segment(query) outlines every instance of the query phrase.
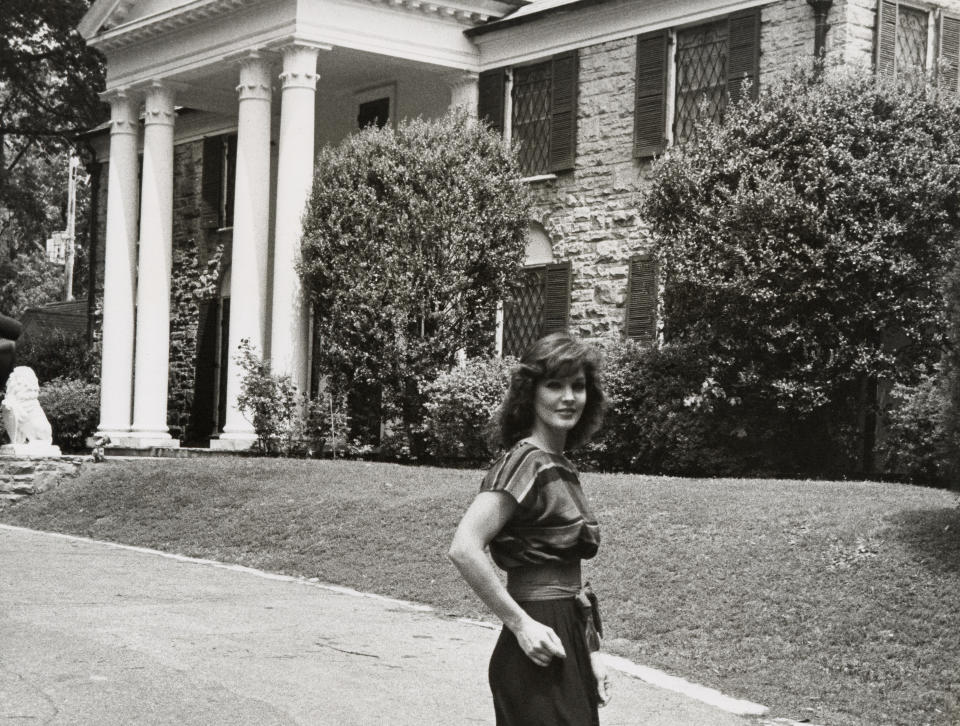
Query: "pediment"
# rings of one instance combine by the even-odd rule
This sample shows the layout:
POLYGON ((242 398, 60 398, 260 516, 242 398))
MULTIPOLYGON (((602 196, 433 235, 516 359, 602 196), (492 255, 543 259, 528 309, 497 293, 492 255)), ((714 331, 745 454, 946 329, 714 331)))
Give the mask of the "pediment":
POLYGON ((177 14, 177 10, 196 10, 202 8, 212 12, 219 6, 227 4, 224 0, 208 0, 199 2, 195 0, 96 0, 79 25, 78 30, 84 38, 88 39, 123 25, 134 23, 153 17, 163 17, 177 14))

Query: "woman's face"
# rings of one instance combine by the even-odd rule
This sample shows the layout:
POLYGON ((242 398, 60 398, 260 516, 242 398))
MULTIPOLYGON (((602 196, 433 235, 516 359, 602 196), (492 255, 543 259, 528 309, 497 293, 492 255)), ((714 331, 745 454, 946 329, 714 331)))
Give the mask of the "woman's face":
POLYGON ((568 433, 578 422, 583 412, 587 399, 585 375, 581 367, 571 375, 553 378, 546 378, 539 382, 536 389, 534 403, 536 423, 556 432, 568 433))

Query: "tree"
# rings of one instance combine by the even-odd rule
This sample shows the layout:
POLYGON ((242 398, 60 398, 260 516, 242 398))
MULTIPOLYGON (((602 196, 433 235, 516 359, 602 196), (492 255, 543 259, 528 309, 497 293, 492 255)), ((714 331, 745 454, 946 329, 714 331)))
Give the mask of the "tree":
MULTIPOLYGON (((45 240, 55 231, 64 229, 68 159, 72 148, 88 161, 92 161, 90 152, 77 136, 105 118, 105 109, 97 94, 104 86, 104 69, 101 55, 87 47, 75 28, 90 5, 89 0, 5 0, 0 18, 0 254, 4 260, 0 276, 4 289, 1 305, 11 305, 7 282, 42 273, 45 240)), ((82 217, 87 208, 84 185, 80 186, 78 198, 77 251, 81 262, 86 226, 82 217)), ((45 284, 29 292, 29 304, 46 303, 45 284)), ((74 274, 75 282, 83 283, 83 274, 74 274)), ((1 308, 10 315, 14 310, 1 308)))
POLYGON ((823 472, 845 466, 843 438, 852 437, 862 470, 871 471, 878 382, 911 384, 940 358, 945 342, 944 271, 952 266, 960 224, 960 111, 956 97, 923 84, 892 86, 858 71, 830 69, 822 75, 805 71, 765 90, 758 100, 732 108, 723 125, 703 128, 693 141, 666 154, 656 167, 655 180, 643 206, 663 262, 665 339, 710 363, 707 380, 692 382, 692 403, 705 390, 735 413, 745 436, 790 468, 823 472))
POLYGON ((301 273, 313 307, 318 339, 315 361, 336 388, 350 393, 353 426, 361 426, 364 416, 357 414, 365 399, 374 403, 367 419, 402 417, 410 427, 421 417, 419 384, 453 363, 457 351, 489 352, 492 348, 496 304, 506 295, 522 264, 529 200, 515 161, 498 136, 459 112, 436 121, 402 121, 396 130, 368 128, 319 154, 312 195, 305 216, 301 273))
MULTIPOLYGON (((70 143, 78 133, 95 125, 103 119, 104 111, 97 94, 104 86, 103 60, 100 54, 87 47, 76 27, 90 6, 90 0, 5 0, 0 19, 0 136, 16 136, 25 142, 42 143, 49 139, 70 143)), ((5 166, 14 160, 7 158, 5 166)))

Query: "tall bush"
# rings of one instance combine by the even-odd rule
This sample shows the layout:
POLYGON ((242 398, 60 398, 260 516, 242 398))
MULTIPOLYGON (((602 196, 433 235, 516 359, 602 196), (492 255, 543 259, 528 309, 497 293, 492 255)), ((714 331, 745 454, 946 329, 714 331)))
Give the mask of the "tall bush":
POLYGON ((949 268, 960 226, 960 147, 958 99, 922 84, 891 86, 859 71, 829 70, 822 75, 806 72, 764 89, 758 100, 730 109, 723 125, 703 128, 690 143, 669 151, 659 163, 643 209, 660 251, 664 289, 665 338, 704 363, 704 378, 690 382, 689 395, 707 383, 720 393, 720 406, 737 406, 744 418, 744 440, 762 445, 764 437, 777 441, 769 450, 792 449, 797 459, 824 473, 841 467, 871 470, 877 381, 911 384, 940 357, 945 342, 946 318, 942 270, 949 268))
POLYGON ((530 198, 513 157, 497 135, 459 112, 434 121, 402 121, 396 129, 372 127, 320 152, 311 197, 306 210, 300 271, 315 314, 317 345, 316 361, 322 373, 331 376, 338 390, 348 391, 354 433, 365 430, 374 438, 378 420, 401 418, 409 435, 414 433, 423 414, 420 386, 453 364, 457 350, 465 349, 472 355, 490 354, 492 347, 496 303, 504 297, 522 264, 530 198))

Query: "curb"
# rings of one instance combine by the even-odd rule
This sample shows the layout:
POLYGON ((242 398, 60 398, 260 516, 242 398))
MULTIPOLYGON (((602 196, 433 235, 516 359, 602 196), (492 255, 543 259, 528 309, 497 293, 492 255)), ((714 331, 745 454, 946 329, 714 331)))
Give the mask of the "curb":
MULTIPOLYGON (((33 533, 73 541, 92 543, 111 548, 152 555, 186 563, 209 566, 267 579, 312 587, 344 595, 375 600, 389 605, 402 607, 415 612, 442 614, 432 606, 361 591, 348 587, 320 582, 318 578, 307 578, 273 573, 245 566, 161 551, 153 549, 60 533, 33 529, 0 523, 0 530, 6 530, 33 533)), ((769 711, 768 707, 748 701, 727 696, 714 689, 695 684, 650 667, 640 665, 620 656, 603 654, 608 666, 615 670, 659 688, 676 692, 690 698, 735 715, 752 716, 765 716, 769 711)), ((496 630, 500 627, 492 623, 465 618, 456 618, 459 623, 496 630)), ((763 721, 759 726, 801 726, 784 718, 771 721, 763 721)))

